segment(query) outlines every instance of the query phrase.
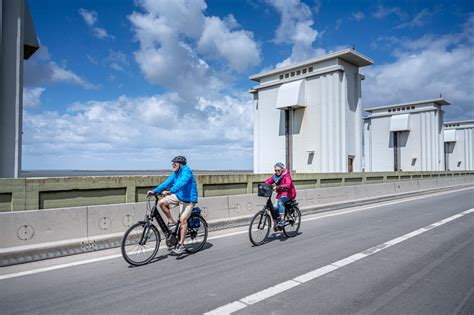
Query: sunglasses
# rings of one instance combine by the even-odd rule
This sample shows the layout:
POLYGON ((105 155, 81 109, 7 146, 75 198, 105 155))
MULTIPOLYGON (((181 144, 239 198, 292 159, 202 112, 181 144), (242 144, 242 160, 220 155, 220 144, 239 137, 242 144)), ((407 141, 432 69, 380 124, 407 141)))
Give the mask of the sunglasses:
POLYGON ((282 170, 280 169, 275 169, 275 172, 282 172, 282 170))

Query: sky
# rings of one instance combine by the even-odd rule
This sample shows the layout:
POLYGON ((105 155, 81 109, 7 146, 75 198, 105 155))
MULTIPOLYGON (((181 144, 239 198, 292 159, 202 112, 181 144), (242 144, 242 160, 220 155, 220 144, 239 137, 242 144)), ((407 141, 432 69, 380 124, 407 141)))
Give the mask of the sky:
POLYGON ((247 79, 251 75, 351 47, 374 60, 374 65, 360 69, 366 78, 362 84, 363 108, 442 97, 452 104, 445 107, 445 121, 474 119, 474 4, 470 1, 424 1, 246 0, 80 0, 28 0, 37 35, 41 48, 24 64, 23 169, 91 169, 95 170, 148 169, 169 169, 172 156, 185 154, 191 167, 197 169, 230 169, 249 170, 253 168, 253 101, 248 91, 258 83, 247 79))

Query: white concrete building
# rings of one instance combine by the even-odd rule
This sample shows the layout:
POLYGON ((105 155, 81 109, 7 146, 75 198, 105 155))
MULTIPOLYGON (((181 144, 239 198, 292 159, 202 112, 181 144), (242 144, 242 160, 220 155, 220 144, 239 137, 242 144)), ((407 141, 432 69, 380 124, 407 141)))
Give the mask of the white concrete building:
POLYGON ((28 59, 39 47, 34 27, 28 5, 26 0, 0 0, 0 177, 17 178, 21 169, 22 124, 23 106, 23 59, 28 59))
POLYGON ((445 99, 436 99, 369 108, 365 110, 370 113, 364 120, 364 153, 365 171, 444 171, 443 139, 442 130, 444 112, 441 107, 449 104, 445 99))
POLYGON ((362 76, 359 72, 359 68, 373 64, 372 60, 351 48, 308 60, 296 64, 251 76, 250 79, 260 83, 251 90, 254 95, 255 102, 254 119, 254 173, 273 173, 273 164, 277 161, 285 162, 291 170, 301 173, 324 172, 343 172, 360 171, 362 158, 361 87, 362 76))
POLYGON ((464 170, 474 170, 474 120, 468 121, 456 121, 444 123, 443 128, 445 170, 457 171, 464 170))

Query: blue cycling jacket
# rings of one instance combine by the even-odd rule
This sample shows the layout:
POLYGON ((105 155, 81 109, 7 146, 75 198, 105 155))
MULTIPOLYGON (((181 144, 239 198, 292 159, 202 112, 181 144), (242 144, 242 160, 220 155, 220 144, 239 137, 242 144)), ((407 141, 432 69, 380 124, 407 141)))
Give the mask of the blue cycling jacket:
POLYGON ((196 182, 191 170, 187 165, 182 165, 178 171, 171 174, 163 183, 156 187, 153 191, 155 193, 160 193, 166 189, 169 189, 172 194, 176 194, 177 197, 180 201, 187 202, 197 203, 198 199, 198 192, 196 182))

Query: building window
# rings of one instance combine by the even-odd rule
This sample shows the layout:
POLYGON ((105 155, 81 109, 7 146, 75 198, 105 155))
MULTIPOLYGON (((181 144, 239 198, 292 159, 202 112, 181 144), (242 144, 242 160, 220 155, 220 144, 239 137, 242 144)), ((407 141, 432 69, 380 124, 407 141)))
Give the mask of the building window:
POLYGON ((308 68, 308 72, 313 72, 313 67, 312 66, 308 68))
POLYGON ((295 72, 293 72, 295 71, 291 72, 291 77, 294 77, 295 76, 295 72))
POLYGON ((279 77, 281 81, 284 77, 284 76, 282 73, 279 77))
POLYGON ((412 106, 411 109, 414 110, 415 108, 415 106, 412 106))
POLYGON ((302 71, 303 74, 306 74, 307 70, 305 67, 302 71))
POLYGON ((389 109, 388 108, 388 112, 391 112, 393 110, 389 109))
POLYGON ((400 111, 402 109, 398 108, 397 107, 397 111, 400 111))
POLYGON ((289 73, 286 73, 285 76, 285 78, 289 78, 289 73))
POLYGON ((299 71, 298 69, 296 72, 296 75, 300 75, 301 73, 300 69, 299 71))

